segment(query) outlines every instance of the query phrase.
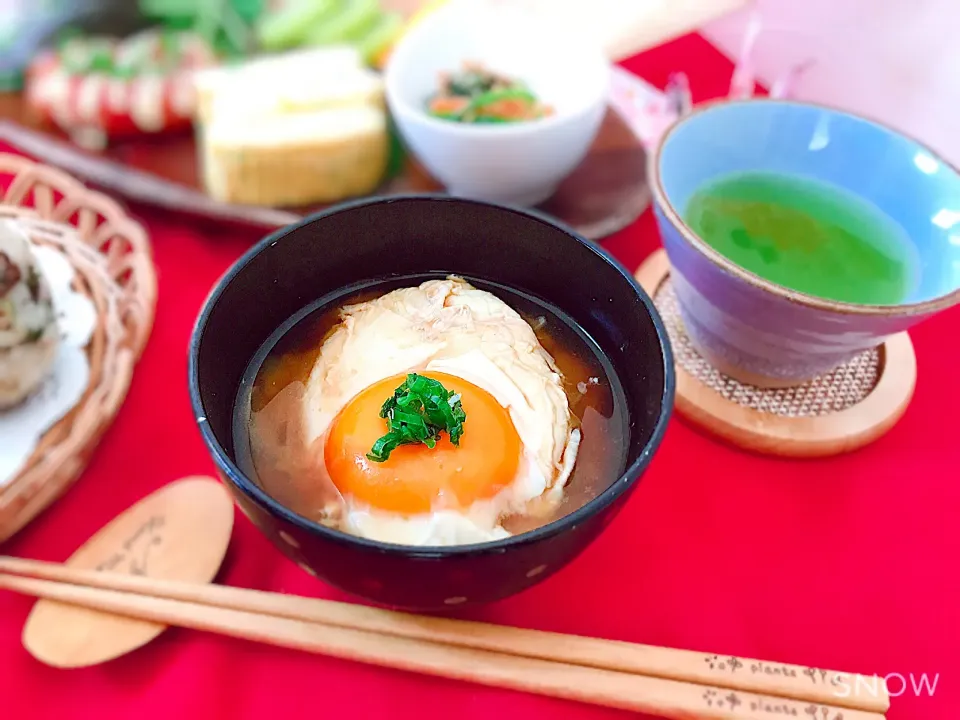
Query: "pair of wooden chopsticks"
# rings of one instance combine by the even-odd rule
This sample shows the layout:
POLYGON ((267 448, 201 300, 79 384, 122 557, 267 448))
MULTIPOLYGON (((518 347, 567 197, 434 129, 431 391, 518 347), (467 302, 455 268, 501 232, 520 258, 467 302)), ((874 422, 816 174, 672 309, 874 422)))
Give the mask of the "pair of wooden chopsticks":
POLYGON ((857 693, 857 689, 877 686, 873 678, 783 664, 442 618, 415 615, 338 602, 222 586, 174 582, 129 575, 70 568, 64 565, 0 556, 0 588, 163 624, 193 629, 372 664, 679 719, 756 720, 788 715, 809 720, 881 720, 890 703, 887 693, 857 693))

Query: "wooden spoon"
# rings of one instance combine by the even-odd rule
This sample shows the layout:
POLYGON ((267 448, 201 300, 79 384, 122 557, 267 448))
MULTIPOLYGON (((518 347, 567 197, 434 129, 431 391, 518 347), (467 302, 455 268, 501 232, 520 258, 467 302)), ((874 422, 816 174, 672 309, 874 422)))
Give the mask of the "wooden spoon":
MULTIPOLYGON (((154 578, 206 583, 214 579, 226 553, 233 528, 234 504, 229 492, 220 482, 208 477, 189 477, 172 483, 139 501, 105 526, 76 551, 65 564, 74 568, 107 570, 154 578)), ((62 668, 86 667, 114 659, 147 644, 166 629, 165 625, 133 619, 49 600, 39 600, 28 617, 22 636, 23 645, 35 658, 49 665, 62 668)))

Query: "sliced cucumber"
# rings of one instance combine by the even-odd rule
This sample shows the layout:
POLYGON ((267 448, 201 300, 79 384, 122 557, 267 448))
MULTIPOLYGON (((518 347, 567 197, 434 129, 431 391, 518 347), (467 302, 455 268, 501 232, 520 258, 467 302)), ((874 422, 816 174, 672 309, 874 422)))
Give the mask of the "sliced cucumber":
POLYGON ((342 12, 343 0, 292 0, 289 4, 275 12, 268 12, 257 26, 257 40, 263 49, 270 51, 290 49, 302 44, 311 30, 316 27, 322 26, 342 12))
POLYGON ((352 44, 358 42, 377 21, 381 14, 381 10, 379 0, 348 0, 340 3, 340 10, 335 15, 316 24, 308 31, 305 44, 315 46, 348 43, 352 44))
POLYGON ((398 13, 388 13, 381 16, 358 43, 357 47, 365 62, 369 64, 374 64, 386 50, 390 48, 402 32, 404 25, 403 17, 398 13))

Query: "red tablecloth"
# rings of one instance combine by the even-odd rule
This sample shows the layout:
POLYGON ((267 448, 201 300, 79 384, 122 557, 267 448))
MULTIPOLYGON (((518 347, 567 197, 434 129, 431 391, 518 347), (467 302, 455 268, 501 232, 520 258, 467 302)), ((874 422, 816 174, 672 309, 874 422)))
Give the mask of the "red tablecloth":
MULTIPOLYGON (((960 310, 929 321, 913 333, 920 378, 912 405, 899 425, 877 444, 849 456, 821 461, 790 462, 751 456, 707 438, 676 417, 656 459, 628 506, 600 539, 572 565, 529 592, 475 613, 476 618, 509 624, 891 676, 892 720, 955 720, 960 714, 960 661, 957 657, 960 599, 960 456, 955 409, 960 402, 954 351, 960 332, 960 310), (937 687, 917 694, 911 686, 925 675, 937 687)), ((20 646, 20 632, 32 600, 0 592, 0 718, 306 718, 321 717, 485 720, 530 717, 572 720, 628 717, 622 712, 381 669, 174 629, 143 650, 102 667, 60 672, 35 662, 20 646)), ((159 303, 155 329, 124 407, 83 478, 66 497, 1 550, 5 553, 61 561, 106 521, 144 495, 181 476, 213 472, 192 419, 186 387, 186 346, 195 317, 212 284, 255 238, 218 235, 169 216, 137 210, 153 236, 159 273, 159 303)), ((220 581, 232 585, 335 598, 341 597, 287 561, 238 512, 235 535, 220 581)), ((670 70, 687 70, 696 101, 725 93, 731 66, 698 36, 690 36, 631 60, 627 67, 662 87, 670 70)), ((605 244, 632 269, 659 243, 650 214, 605 244)))

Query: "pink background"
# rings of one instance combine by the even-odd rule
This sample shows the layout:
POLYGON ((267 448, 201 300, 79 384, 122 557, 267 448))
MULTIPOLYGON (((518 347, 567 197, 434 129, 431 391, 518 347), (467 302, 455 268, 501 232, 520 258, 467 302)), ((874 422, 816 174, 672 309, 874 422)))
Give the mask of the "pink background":
MULTIPOLYGON (((794 96, 823 102, 866 114, 889 123, 921 140, 960 166, 960 45, 955 41, 960 27, 960 3, 955 0, 754 0, 763 22, 763 29, 757 43, 755 58, 761 79, 766 85, 795 64, 813 58, 818 62, 801 77, 794 96)), ((704 29, 704 35, 731 57, 738 53, 751 8, 718 20, 704 29)))

